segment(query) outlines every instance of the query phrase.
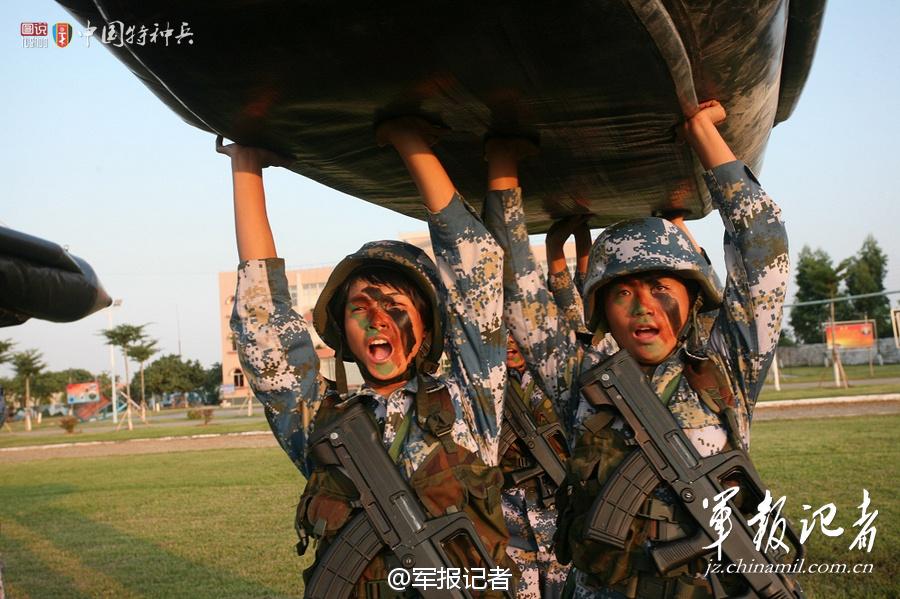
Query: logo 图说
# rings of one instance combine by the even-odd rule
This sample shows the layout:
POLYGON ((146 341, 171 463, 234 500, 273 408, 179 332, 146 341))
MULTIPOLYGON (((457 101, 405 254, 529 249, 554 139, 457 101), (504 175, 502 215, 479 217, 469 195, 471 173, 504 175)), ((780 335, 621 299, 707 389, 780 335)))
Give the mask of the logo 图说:
POLYGON ((20 35, 24 37, 37 36, 46 36, 48 32, 48 24, 45 22, 20 22, 20 35))

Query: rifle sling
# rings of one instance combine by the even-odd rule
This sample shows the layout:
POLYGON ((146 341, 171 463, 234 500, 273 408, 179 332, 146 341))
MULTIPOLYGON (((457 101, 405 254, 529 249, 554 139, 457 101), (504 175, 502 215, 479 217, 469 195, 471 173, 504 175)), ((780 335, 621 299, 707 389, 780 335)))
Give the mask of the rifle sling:
POLYGON ((407 412, 397 431, 394 439, 388 451, 388 455, 395 464, 398 464, 401 448, 408 434, 411 425, 413 408, 411 407, 407 412))
POLYGON ((526 407, 530 411, 532 407, 531 404, 531 399, 535 384, 535 378, 532 376, 524 390, 519 382, 513 378, 508 379, 508 382, 514 391, 522 400, 526 407))
POLYGON ((667 406, 669 402, 677 390, 681 380, 683 376, 683 373, 681 373, 671 381, 665 388, 660 398, 663 404, 667 406))

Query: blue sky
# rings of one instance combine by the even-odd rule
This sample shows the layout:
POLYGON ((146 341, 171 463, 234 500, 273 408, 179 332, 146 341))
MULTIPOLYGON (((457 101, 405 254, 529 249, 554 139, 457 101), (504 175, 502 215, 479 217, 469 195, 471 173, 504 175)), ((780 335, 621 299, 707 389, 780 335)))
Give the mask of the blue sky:
MULTIPOLYGON (((80 28, 58 4, 44 1, 5 2, 0 9, 0 80, 4 81, 2 165, 6 181, 0 212, 2 224, 67 245, 73 253, 91 261, 111 295, 124 301, 114 314, 115 322, 145 323, 165 353, 177 352, 180 332, 182 355, 207 365, 219 359, 217 273, 236 267, 228 161, 213 151, 213 137, 181 122, 96 40, 88 49, 77 36, 69 48, 24 49, 18 28, 21 21, 69 22, 80 28)), ((887 289, 900 289, 899 187, 891 183, 900 166, 894 147, 900 136, 900 57, 894 35, 900 27, 900 4, 892 2, 851 3, 845 0, 829 3, 817 55, 807 84, 793 117, 773 130, 760 178, 765 188, 781 205, 790 236, 792 260, 804 244, 825 249, 837 262, 855 252, 869 233, 875 236, 890 259, 887 289)), ((279 252, 293 266, 333 263, 369 239, 396 237, 400 231, 424 230, 424 224, 339 193, 281 169, 265 173, 269 208, 279 252)), ((34 321, 0 331, 0 338, 13 338, 18 349, 39 348, 51 369, 82 367, 96 372, 108 368, 108 352, 96 333, 107 326, 107 314, 101 313, 70 325, 34 321)), ((721 223, 715 213, 691 226, 722 274, 721 223)))

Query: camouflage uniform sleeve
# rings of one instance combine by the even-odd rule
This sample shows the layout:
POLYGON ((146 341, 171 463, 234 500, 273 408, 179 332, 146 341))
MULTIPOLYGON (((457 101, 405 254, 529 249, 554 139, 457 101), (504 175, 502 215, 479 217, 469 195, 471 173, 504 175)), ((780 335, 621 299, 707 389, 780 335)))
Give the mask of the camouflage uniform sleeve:
POLYGON ((713 330, 712 343, 727 355, 738 385, 747 402, 746 408, 749 416, 762 388, 767 370, 774 356, 781 329, 783 307, 789 275, 788 241, 779 207, 765 192, 750 169, 740 161, 734 161, 708 171, 705 176, 713 201, 725 225, 724 243, 727 272, 723 306, 713 330))
POLYGON ((263 405, 268 422, 278 442, 300 471, 307 477, 310 472, 306 444, 313 418, 321 403, 326 382, 319 375, 319 361, 305 320, 293 310, 284 269, 284 261, 280 259, 242 261, 238 269, 238 280, 235 303, 230 323, 236 340, 240 362, 246 379, 256 396, 263 405))
POLYGON ((584 322, 584 311, 577 281, 573 281, 568 268, 560 272, 548 275, 548 285, 558 309, 570 329, 582 332, 587 332, 584 322))
POLYGON ((504 318, 530 369, 538 378, 539 383, 566 423, 569 415, 565 399, 580 361, 575 332, 552 297, 530 246, 520 189, 488 193, 485 205, 485 224, 504 250, 504 318))
POLYGON ((505 362, 506 330, 502 317, 502 282, 503 254, 496 242, 461 197, 457 193, 446 208, 429 216, 429 227, 441 285, 440 291, 446 315, 445 348, 451 362, 452 374, 469 400, 462 407, 469 426, 480 447, 482 459, 489 465, 498 464, 499 425, 502 419, 506 372, 505 362))

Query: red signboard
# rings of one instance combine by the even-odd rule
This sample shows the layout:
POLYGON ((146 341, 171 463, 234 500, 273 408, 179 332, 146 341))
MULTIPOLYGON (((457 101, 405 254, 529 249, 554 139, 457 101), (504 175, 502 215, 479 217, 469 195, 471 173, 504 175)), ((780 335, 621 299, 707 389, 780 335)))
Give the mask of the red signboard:
POLYGON ((82 383, 68 384, 66 387, 67 399, 68 405, 95 402, 100 400, 99 385, 97 382, 89 382, 87 383, 82 383))
POLYGON ((875 326, 874 321, 868 320, 864 321, 835 322, 833 328, 830 324, 825 326, 825 332, 826 342, 829 348, 836 346, 841 349, 850 349, 871 348, 875 346, 875 326))

